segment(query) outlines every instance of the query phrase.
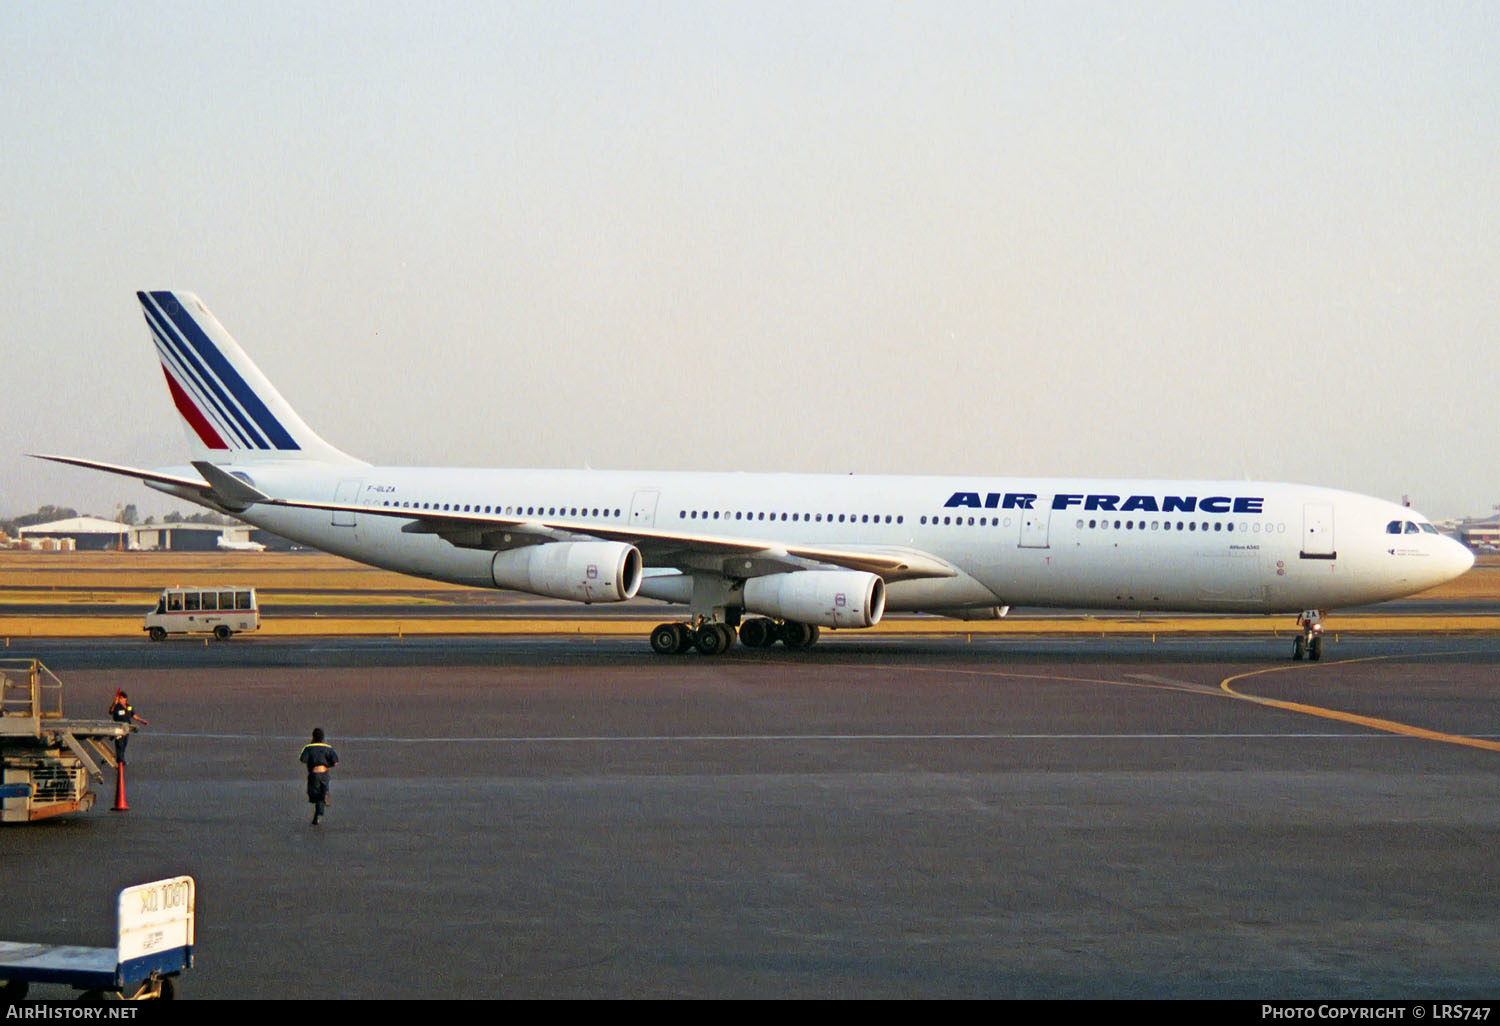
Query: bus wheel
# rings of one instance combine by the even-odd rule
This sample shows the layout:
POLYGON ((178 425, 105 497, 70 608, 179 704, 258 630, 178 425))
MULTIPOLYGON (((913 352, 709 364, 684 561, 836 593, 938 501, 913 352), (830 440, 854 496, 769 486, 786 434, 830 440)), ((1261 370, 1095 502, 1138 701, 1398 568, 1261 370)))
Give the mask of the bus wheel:
POLYGON ((164 628, 158 626, 154 626, 149 629, 149 637, 152 642, 160 642, 166 639, 167 633, 164 628))
POLYGON ((229 627, 223 624, 214 626, 213 633, 214 638, 219 641, 225 641, 229 639, 232 633, 229 627))

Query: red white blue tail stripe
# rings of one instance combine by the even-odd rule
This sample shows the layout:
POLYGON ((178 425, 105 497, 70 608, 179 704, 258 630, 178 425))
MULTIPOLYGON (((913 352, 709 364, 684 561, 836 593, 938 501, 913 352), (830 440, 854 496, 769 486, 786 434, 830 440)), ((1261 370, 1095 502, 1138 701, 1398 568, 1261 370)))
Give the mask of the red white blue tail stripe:
POLYGON ((206 448, 213 450, 232 449, 294 451, 302 447, 245 380, 211 336, 215 323, 206 328, 171 291, 137 292, 156 345, 171 395, 179 412, 206 448))

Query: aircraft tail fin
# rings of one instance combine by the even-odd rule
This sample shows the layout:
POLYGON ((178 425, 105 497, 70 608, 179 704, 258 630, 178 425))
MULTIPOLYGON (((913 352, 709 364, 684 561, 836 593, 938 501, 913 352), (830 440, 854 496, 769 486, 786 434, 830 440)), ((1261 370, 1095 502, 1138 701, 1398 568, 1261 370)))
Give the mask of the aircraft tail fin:
POLYGON ((361 462, 325 442, 299 416, 195 294, 179 291, 142 291, 137 294, 154 341, 172 399, 182 419, 195 457, 221 465, 302 459, 339 463, 361 462))

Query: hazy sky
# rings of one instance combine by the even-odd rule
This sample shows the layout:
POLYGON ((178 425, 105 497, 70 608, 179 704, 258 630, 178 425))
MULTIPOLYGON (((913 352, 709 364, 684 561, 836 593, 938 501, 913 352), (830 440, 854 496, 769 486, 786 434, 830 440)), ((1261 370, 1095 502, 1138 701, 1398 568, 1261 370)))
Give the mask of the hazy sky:
POLYGON ((48 3, 6 3, 0 25, 1 514, 57 502, 106 514, 127 501, 150 513, 181 506, 126 480, 24 459, 31 450, 150 466, 183 462, 187 449, 133 293, 167 287, 196 291, 316 431, 371 462, 562 467, 1256 478, 1325 484, 1412 502, 1434 517, 1488 512, 1500 493, 1500 3, 1476 3, 790 3, 48 3))

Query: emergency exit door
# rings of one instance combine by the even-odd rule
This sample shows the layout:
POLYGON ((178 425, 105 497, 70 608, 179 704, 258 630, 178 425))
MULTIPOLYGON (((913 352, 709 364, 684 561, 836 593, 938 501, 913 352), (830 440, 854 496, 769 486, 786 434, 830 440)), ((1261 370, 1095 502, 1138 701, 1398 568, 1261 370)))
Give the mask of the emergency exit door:
POLYGON ((1050 548, 1049 540, 1050 518, 1050 497, 1039 496, 1032 501, 1036 508, 1018 510, 1020 523, 1020 533, 1019 548, 1050 548))
POLYGON ((648 528, 653 527, 659 498, 659 489, 643 489, 634 493, 631 501, 630 518, 629 524, 634 527, 648 528))
POLYGON ((1336 559, 1334 531, 1334 506, 1328 503, 1306 503, 1304 507, 1304 518, 1300 556, 1304 559, 1336 559))
MULTIPOLYGON (((334 501, 337 504, 353 505, 357 503, 363 480, 350 480, 340 481, 337 486, 334 501)), ((333 511, 330 525, 335 526, 356 527, 356 514, 348 511, 333 511)))

